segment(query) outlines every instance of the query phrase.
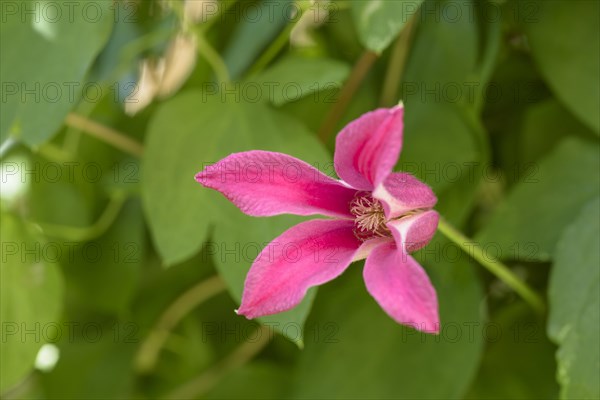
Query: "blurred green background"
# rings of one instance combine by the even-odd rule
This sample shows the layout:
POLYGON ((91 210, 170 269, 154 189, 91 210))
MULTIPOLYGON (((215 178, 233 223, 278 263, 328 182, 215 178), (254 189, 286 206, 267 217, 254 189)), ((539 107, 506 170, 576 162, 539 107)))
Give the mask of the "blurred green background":
POLYGON ((599 3, 595 0, 465 0, 307 1, 275 0, 13 1, 1 1, 1 296, 0 391, 5 399, 253 398, 596 399, 600 397, 599 312, 600 308, 599 3), (263 219, 247 217, 219 195, 193 182, 194 173, 231 153, 259 148, 292 154, 331 174, 334 136, 348 121, 380 106, 392 106, 401 100, 405 103, 404 146, 397 169, 412 172, 433 187, 439 199, 438 211, 482 247, 491 258, 499 258, 547 300, 547 311, 540 316, 508 288, 440 235, 416 255, 430 276, 439 296, 442 332, 435 337, 393 323, 366 292, 358 262, 336 281, 312 291, 302 305, 288 312, 251 322, 236 315, 245 274, 261 247, 302 218, 286 216, 263 219))

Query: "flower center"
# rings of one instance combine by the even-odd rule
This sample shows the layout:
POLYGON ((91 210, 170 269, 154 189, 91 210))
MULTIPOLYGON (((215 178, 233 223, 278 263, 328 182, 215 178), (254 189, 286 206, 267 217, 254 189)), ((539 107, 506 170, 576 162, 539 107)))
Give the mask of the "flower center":
POLYGON ((386 220, 383 207, 380 202, 372 197, 369 193, 363 192, 359 192, 350 203, 350 213, 355 216, 355 224, 354 233, 358 239, 364 241, 376 237, 382 237, 391 236, 391 233, 385 224, 386 220))

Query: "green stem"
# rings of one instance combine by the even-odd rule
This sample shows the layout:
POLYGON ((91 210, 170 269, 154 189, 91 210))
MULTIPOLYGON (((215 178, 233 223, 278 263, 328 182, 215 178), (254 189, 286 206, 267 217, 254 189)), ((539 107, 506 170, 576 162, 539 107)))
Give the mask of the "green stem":
POLYGON ((197 41, 198 51, 205 59, 211 66, 216 75, 218 80, 222 83, 226 83, 230 81, 230 75, 227 67, 225 63, 219 54, 211 45, 206 39, 203 32, 199 30, 195 29, 194 31, 196 35, 197 41))
POLYGON ((389 107, 398 103, 398 91, 401 80, 403 76, 415 26, 418 20, 417 13, 415 16, 411 17, 405 25, 392 50, 382 90, 382 94, 380 100, 381 107, 389 107))
MULTIPOLYGON (((267 49, 250 68, 246 75, 246 79, 249 79, 259 74, 281 51, 288 42, 289 42, 291 33, 293 29, 300 20, 300 17, 296 22, 287 24, 285 27, 267 49)), ((308 11, 309 3, 298 2, 299 12, 301 16, 308 11)))
POLYGON ((272 331, 268 327, 261 326, 256 333, 251 336, 257 340, 246 341, 234 350, 224 359, 204 372, 199 376, 183 385, 165 396, 164 399, 183 399, 200 398, 205 394, 227 375, 234 370, 244 365, 253 359, 259 353, 263 350, 270 341, 273 335, 272 331))
POLYGON ((165 343, 178 323, 195 308, 206 301, 225 290, 225 282, 218 276, 214 276, 197 284, 177 298, 163 313, 159 318, 155 326, 140 347, 136 357, 135 364, 138 371, 143 372, 151 371, 154 367, 158 359, 159 354, 165 343))
POLYGON ((43 223, 38 223, 45 235, 72 241, 88 241, 96 238, 100 236, 113 224, 121 210, 121 209, 127 198, 125 194, 117 191, 112 197, 102 214, 94 224, 88 227, 75 227, 43 223))
POLYGON ((288 42, 290 34, 295 24, 288 24, 271 44, 267 49, 259 58, 250 69, 246 75, 247 79, 249 79, 259 74, 280 52, 288 42))
POLYGON ((220 6, 218 8, 218 13, 208 20, 200 24, 201 29, 206 32, 211 28, 213 24, 220 20, 225 13, 236 3, 236 0, 223 0, 219 2, 220 6))
POLYGON ((516 292, 538 312, 543 313, 545 309, 544 302, 540 296, 509 269, 506 265, 495 259, 490 258, 479 245, 456 229, 444 219, 440 218, 438 229, 443 235, 456 244, 466 253, 516 292))
POLYGON ((141 157, 143 153, 143 148, 141 144, 122 133, 107 127, 80 115, 73 113, 69 113, 64 121, 66 125, 80 130, 109 144, 125 152, 137 157, 141 157))
POLYGON ((327 143, 336 126, 344 114, 354 95, 375 62, 378 58, 377 54, 367 49, 356 63, 347 81, 340 92, 339 99, 332 107, 326 116, 324 121, 319 129, 318 135, 323 143, 327 143))
MULTIPOLYGON (((193 33, 196 39, 198 52, 209 64, 215 73, 219 82, 226 83, 230 81, 230 75, 227 67, 220 55, 207 40, 205 35, 208 28, 191 22, 186 22, 186 20, 182 3, 176 2, 171 2, 171 8, 177 15, 180 21, 183 31, 189 32, 193 33)), ((218 15, 208 21, 213 21, 220 16, 218 15)), ((226 4, 225 9, 229 8, 232 4, 226 4)))
POLYGON ((69 152, 58 146, 51 143, 44 143, 41 147, 37 149, 37 153, 48 160, 59 163, 64 163, 69 162, 74 160, 73 153, 69 152))

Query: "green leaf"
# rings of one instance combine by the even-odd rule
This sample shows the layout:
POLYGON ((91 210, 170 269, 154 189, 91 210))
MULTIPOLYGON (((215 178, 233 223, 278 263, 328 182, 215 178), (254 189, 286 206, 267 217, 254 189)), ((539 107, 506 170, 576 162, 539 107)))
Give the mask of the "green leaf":
POLYGON ((354 19, 361 42, 367 48, 377 53, 382 53, 400 32, 411 16, 415 14, 423 0, 400 0, 394 1, 372 0, 357 0, 351 2, 354 19))
POLYGON ((389 318, 365 290, 360 263, 353 265, 342 276, 319 290, 314 309, 307 323, 304 351, 300 355, 299 365, 294 375, 293 398, 424 398, 460 398, 474 375, 482 349, 481 288, 474 271, 464 257, 460 259, 439 257, 450 243, 440 238, 431 243, 418 255, 438 293, 442 328, 440 336, 421 333, 399 325, 389 318))
POLYGON ((33 367, 38 350, 49 338, 54 337, 55 328, 61 329, 58 319, 62 304, 63 282, 57 264, 51 261, 61 256, 56 251, 57 246, 42 241, 16 218, 10 214, 3 213, 0 228, 2 240, 2 251, 0 289, 0 312, 2 328, 2 340, 0 344, 0 362, 2 366, 0 374, 0 390, 4 391, 22 380, 33 367))
MULTIPOLYGON (((407 101, 412 98, 416 102, 431 104, 442 103, 471 103, 475 100, 473 94, 480 82, 476 82, 479 39, 478 25, 471 14, 474 4, 470 1, 451 3, 458 17, 454 18, 446 17, 443 13, 445 9, 444 3, 429 1, 423 4, 423 14, 420 19, 407 63, 405 75, 402 83, 403 100, 407 101), (460 46, 455 45, 460 42, 460 46)), ((394 1, 386 1, 385 4, 403 3, 394 1)))
POLYGON ((38 145, 49 139, 58 129, 69 110, 76 104, 86 83, 84 79, 87 71, 109 36, 113 20, 111 2, 98 2, 82 4, 65 1, 20 1, 7 4, 3 11, 3 21, 0 33, 0 49, 3 62, 0 75, 5 98, 0 116, 1 142, 9 136, 17 138, 32 146, 38 145))
POLYGON ((579 214, 564 231, 557 245, 555 262, 551 273, 549 287, 549 304, 550 312, 548 324, 548 334, 560 347, 557 353, 558 369, 558 379, 561 385, 561 399, 600 399, 600 363, 600 334, 598 328, 600 324, 598 312, 600 308, 600 250, 598 246, 600 242, 600 198, 596 197, 581 208, 579 214))
POLYGON ((211 223, 216 220, 216 206, 221 195, 203 187, 194 181, 194 175, 205 167, 235 152, 259 149, 284 152, 299 157, 312 164, 319 164, 327 168, 331 166, 329 158, 320 144, 303 126, 292 119, 278 114, 265 105, 240 102, 240 95, 224 94, 209 96, 201 92, 193 91, 175 97, 160 108, 150 124, 142 169, 142 193, 145 210, 156 246, 165 263, 169 265, 189 258, 200 249, 211 223))
POLYGON ((558 385, 554 378, 556 367, 554 356, 556 348, 545 335, 544 323, 539 315, 535 315, 531 307, 522 301, 504 305, 497 312, 497 316, 490 321, 486 331, 488 340, 487 346, 478 373, 468 394, 465 398, 474 400, 495 399, 556 399, 558 395, 558 385))
POLYGON ((201 95, 194 93, 175 97, 159 109, 149 124, 141 170, 142 196, 144 209, 155 245, 165 264, 171 265, 189 258, 199 250, 210 225, 214 211, 204 198, 208 195, 194 180, 194 175, 202 169, 204 162, 218 161, 212 157, 218 138, 214 133, 230 121, 218 117, 213 107, 203 103, 201 95))
POLYGON ((300 99, 316 92, 339 88, 350 72, 350 67, 346 64, 332 59, 320 58, 310 58, 295 56, 289 56, 268 69, 257 78, 257 83, 261 84, 259 93, 268 94, 269 99, 273 104, 280 106, 300 99))
MULTIPOLYGON (((403 78, 401 89, 401 95, 405 105, 405 123, 403 148, 398 168, 413 173, 433 187, 436 192, 441 192, 469 175, 473 163, 482 162, 485 150, 480 141, 476 126, 469 120, 469 109, 474 105, 477 85, 484 84, 475 79, 478 54, 478 27, 473 19, 467 17, 470 3, 457 3, 462 16, 453 22, 434 13, 425 14, 419 24, 403 78), (462 43, 458 48, 455 43, 462 43), (435 145, 444 142, 443 146, 435 145)), ((440 10, 439 3, 423 3, 424 8, 440 10)))
MULTIPOLYGON (((255 258, 266 245, 286 230, 301 221, 301 218, 292 216, 281 216, 265 218, 256 218, 244 215, 233 204, 226 204, 224 199, 220 207, 224 215, 229 215, 216 223, 212 241, 208 245, 207 252, 212 255, 220 275, 224 278, 233 297, 238 304, 241 300, 246 275, 255 258)), ((268 323, 272 328, 281 333, 299 346, 303 346, 302 327, 310 310, 316 291, 311 289, 301 304, 286 312, 260 318, 260 321, 268 323)))
POLYGON ((489 243, 494 247, 490 251, 500 251, 502 258, 520 258, 530 260, 549 260, 554 253, 556 244, 562 231, 575 217, 583 204, 598 195, 600 184, 599 170, 600 162, 596 143, 591 143, 568 137, 560 143, 555 150, 542 160, 525 171, 520 182, 516 185, 503 203, 498 206, 487 225, 476 238, 485 245, 489 243))
POLYGON ((519 136, 519 160, 521 165, 525 165, 536 161, 551 151, 561 140, 567 136, 575 136, 593 138, 593 133, 557 101, 553 99, 535 104, 528 108, 524 116, 523 126, 519 136))
POLYGON ((532 54, 540 71, 552 89, 567 108, 590 127, 596 134, 600 134, 600 121, 597 116, 600 108, 600 52, 600 33, 597 28, 600 17, 600 4, 596 1, 576 0, 574 1, 538 1, 529 5, 536 12, 525 20, 524 27, 526 31, 532 54))
MULTIPOLYGON (((210 247, 215 262, 235 300, 241 299, 244 278, 257 252, 273 239, 301 219, 288 217, 260 219, 245 216, 218 193, 203 187, 193 180, 194 174, 231 153, 256 149, 276 151, 290 154, 329 171, 332 166, 330 157, 319 142, 300 124, 293 119, 280 114, 263 104, 236 102, 233 95, 208 97, 200 92, 191 92, 177 96, 161 107, 151 124, 143 164, 142 194, 146 212, 156 245, 165 263, 169 264, 189 258, 205 244, 209 226, 215 222, 213 238, 218 250, 210 247)), ((303 324, 310 307, 311 297, 293 310, 263 320, 279 324, 279 331, 287 323, 303 324)), ((289 337, 301 344, 302 338, 289 337)))
POLYGON ((483 156, 476 139, 476 134, 461 114, 459 108, 441 104, 425 104, 411 102, 406 105, 405 118, 404 141, 398 169, 412 173, 427 183, 437 192, 445 189, 463 179, 469 179, 473 181, 475 175, 470 176, 469 172, 475 164, 481 160, 483 156), (433 146, 432 143, 445 143, 445 146, 433 146))

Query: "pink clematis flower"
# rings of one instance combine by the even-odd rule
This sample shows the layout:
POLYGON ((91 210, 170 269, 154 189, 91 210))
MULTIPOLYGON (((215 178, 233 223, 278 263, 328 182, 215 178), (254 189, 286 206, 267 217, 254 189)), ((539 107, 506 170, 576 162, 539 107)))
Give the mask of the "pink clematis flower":
POLYGON ((363 274, 367 290, 391 318, 398 322, 428 333, 439 333, 438 305, 436 293, 425 271, 409 254, 427 244, 435 233, 439 219, 438 212, 431 210, 437 201, 432 189, 409 174, 391 172, 401 152, 404 108, 400 105, 390 109, 378 109, 364 115, 347 125, 337 136, 334 167, 341 181, 331 178, 304 162, 285 154, 258 150, 233 154, 196 174, 196 180, 206 187, 218 190, 245 213, 252 216, 271 216, 286 213, 300 215, 320 214, 332 218, 310 220, 294 226, 267 245, 255 260, 246 278, 239 314, 251 319, 288 310, 299 304, 310 287, 325 283, 339 276, 352 262, 366 258, 363 274))

